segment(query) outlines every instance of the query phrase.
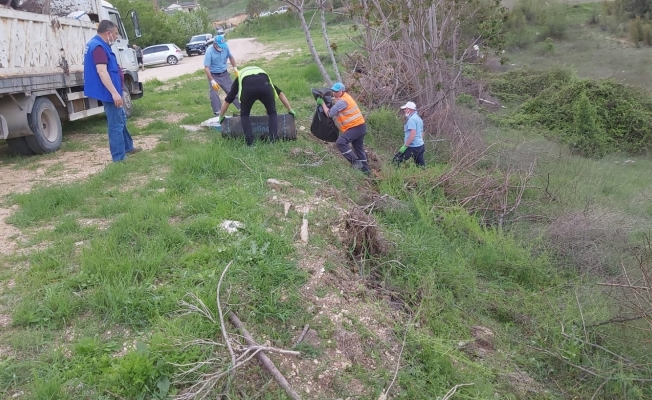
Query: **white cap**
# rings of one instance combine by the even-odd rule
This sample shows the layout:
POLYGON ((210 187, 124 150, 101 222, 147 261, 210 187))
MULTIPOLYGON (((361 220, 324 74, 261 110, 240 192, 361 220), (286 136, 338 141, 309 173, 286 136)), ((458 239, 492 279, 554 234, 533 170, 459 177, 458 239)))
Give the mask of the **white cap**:
POLYGON ((410 101, 404 105, 399 108, 404 109, 408 108, 414 110, 418 109, 417 108, 415 103, 410 101))

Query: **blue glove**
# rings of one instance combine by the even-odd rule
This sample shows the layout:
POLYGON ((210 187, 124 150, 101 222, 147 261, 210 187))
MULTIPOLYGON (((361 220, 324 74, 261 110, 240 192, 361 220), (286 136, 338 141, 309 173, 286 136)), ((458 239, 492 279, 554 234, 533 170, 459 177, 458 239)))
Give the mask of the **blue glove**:
POLYGON ((407 149, 408 147, 405 145, 403 145, 399 150, 400 153, 404 153, 407 149))
POLYGON ((321 97, 319 99, 318 97, 316 101, 318 105, 324 105, 325 102, 324 101, 321 97))

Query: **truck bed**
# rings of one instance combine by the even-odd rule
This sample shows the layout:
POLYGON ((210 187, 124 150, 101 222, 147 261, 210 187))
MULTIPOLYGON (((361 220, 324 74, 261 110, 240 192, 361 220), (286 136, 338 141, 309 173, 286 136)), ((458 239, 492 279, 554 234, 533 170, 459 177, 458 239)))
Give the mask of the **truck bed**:
POLYGON ((51 90, 69 87, 83 86, 83 72, 79 71, 77 72, 64 73, 58 72, 49 74, 31 75, 25 75, 17 77, 0 78, 0 95, 10 93, 20 93, 18 92, 29 93, 35 91, 51 90))
POLYGON ((86 44, 96 33, 96 24, 68 18, 33 13, 0 7, 0 81, 9 78, 17 78, 32 75, 45 75, 74 73, 83 71, 83 60, 86 44))

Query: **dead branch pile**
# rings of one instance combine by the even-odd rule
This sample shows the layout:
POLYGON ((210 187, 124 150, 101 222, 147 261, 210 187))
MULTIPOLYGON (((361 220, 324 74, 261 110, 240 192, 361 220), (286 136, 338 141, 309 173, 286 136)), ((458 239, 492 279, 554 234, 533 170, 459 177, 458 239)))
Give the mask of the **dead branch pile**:
POLYGON ((217 316, 213 313, 207 305, 193 293, 188 293, 189 302, 184 300, 180 301, 184 314, 199 314, 219 326, 225 343, 220 343, 210 339, 195 339, 182 344, 186 346, 199 346, 210 349, 208 359, 187 364, 171 364, 180 370, 175 376, 175 385, 185 388, 174 398, 178 400, 194 400, 217 396, 216 390, 222 389, 224 394, 229 392, 229 385, 233 383, 236 371, 246 365, 255 357, 292 400, 300 400, 300 396, 294 390, 270 359, 266 356, 265 352, 273 352, 286 355, 297 356, 301 354, 296 351, 280 349, 257 344, 238 317, 231 310, 227 314, 229 319, 240 331, 245 340, 246 344, 239 343, 240 336, 230 336, 226 328, 224 314, 220 299, 221 284, 232 262, 232 260, 224 269, 220 277, 216 291, 217 316), (224 354, 223 347, 227 349, 230 357, 224 354))
POLYGON ((581 211, 561 215, 550 223, 546 231, 546 235, 557 254, 572 262, 581 272, 605 273, 614 265, 618 264, 618 258, 624 255, 630 246, 629 241, 629 235, 637 229, 637 222, 630 217, 618 212, 597 207, 590 207, 581 211))
POLYGON ((598 284, 611 288, 609 294, 614 298, 624 311, 623 315, 619 315, 617 320, 614 322, 622 322, 640 319, 644 321, 647 329, 652 334, 652 244, 648 236, 641 254, 637 255, 637 260, 636 267, 628 269, 625 264, 621 264, 621 275, 614 282, 598 284))
POLYGON ((390 250, 390 245, 379 230, 375 219, 372 215, 368 214, 360 207, 354 207, 347 212, 343 219, 343 243, 350 249, 352 254, 356 261, 359 261, 371 257, 385 254, 390 250))

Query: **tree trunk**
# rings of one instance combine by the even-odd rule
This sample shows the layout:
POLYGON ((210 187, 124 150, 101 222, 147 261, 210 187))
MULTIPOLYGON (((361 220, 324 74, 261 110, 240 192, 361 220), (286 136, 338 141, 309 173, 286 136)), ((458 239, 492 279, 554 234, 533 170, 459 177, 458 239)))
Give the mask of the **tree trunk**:
POLYGON ((299 16, 302 28, 304 32, 309 49, 314 61, 317 65, 322 76, 324 80, 330 87, 334 84, 320 59, 313 42, 309 29, 307 22, 306 22, 303 10, 304 1, 298 2, 299 1, 284 0, 284 2, 290 5, 296 9, 299 16))
POLYGON ((341 82, 342 80, 334 53, 332 49, 327 32, 327 27, 326 23, 324 6, 326 0, 321 0, 319 5, 321 16, 321 20, 322 32, 326 46, 327 50, 329 53, 336 77, 337 80, 341 82))

